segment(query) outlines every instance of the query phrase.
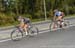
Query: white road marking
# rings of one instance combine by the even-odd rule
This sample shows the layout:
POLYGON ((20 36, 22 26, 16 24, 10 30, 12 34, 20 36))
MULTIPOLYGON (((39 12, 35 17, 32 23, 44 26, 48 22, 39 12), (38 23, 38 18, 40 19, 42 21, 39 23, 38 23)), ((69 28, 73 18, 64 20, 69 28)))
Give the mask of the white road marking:
POLYGON ((12 39, 8 39, 4 40, 1 40, 0 42, 3 42, 11 40, 12 39))

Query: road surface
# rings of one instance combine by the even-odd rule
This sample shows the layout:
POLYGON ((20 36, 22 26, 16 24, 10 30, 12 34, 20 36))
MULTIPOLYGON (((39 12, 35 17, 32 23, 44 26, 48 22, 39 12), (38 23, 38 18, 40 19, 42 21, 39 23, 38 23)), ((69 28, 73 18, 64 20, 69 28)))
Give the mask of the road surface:
POLYGON ((18 41, 13 41, 9 40, 11 41, 1 42, 0 44, 0 48, 75 48, 75 26, 68 28, 65 30, 60 30, 49 32, 44 33, 37 35, 39 36, 31 37, 23 38, 22 40, 18 41))
MULTIPOLYGON (((0 39, 0 48, 75 48, 75 22, 74 24, 75 19, 73 19, 69 21, 73 24, 73 25, 69 27, 64 29, 60 29, 55 31, 51 31, 51 32, 48 30, 45 29, 48 28, 49 24, 50 23, 39 25, 36 26, 39 27, 40 30, 44 30, 46 31, 41 31, 42 33, 40 33, 37 37, 36 35, 33 37, 30 36, 22 39, 23 40, 17 41, 8 40, 6 41, 1 41, 4 39, 0 39), (45 33, 43 33, 43 32, 44 32, 45 33)), ((0 30, 0 34, 5 34, 6 36, 11 35, 10 34, 13 29, 9 29, 11 30, 1 31, 0 30), (6 34, 7 34, 8 35, 6 35, 6 34)))

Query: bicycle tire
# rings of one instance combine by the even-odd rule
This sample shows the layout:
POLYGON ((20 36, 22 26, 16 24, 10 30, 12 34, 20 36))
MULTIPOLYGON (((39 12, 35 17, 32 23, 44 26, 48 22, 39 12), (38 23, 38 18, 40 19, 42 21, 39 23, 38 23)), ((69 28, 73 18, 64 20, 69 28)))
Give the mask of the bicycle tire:
POLYGON ((50 32, 52 30, 53 22, 51 22, 49 26, 50 32))
POLYGON ((58 24, 53 21, 52 21, 49 26, 50 31, 52 31, 59 27, 58 24), (56 25, 55 29, 54 26, 53 28, 54 24, 56 24, 56 25))
POLYGON ((64 27, 66 27, 70 25, 70 22, 67 20, 65 20, 64 23, 64 27))
POLYGON ((11 32, 11 40, 15 41, 20 40, 23 38, 23 32, 18 28, 17 28, 11 32), (18 34, 15 34, 16 33, 18 34))
POLYGON ((38 35, 39 31, 37 27, 33 26, 28 29, 29 35, 33 35, 32 36, 34 35, 38 35))

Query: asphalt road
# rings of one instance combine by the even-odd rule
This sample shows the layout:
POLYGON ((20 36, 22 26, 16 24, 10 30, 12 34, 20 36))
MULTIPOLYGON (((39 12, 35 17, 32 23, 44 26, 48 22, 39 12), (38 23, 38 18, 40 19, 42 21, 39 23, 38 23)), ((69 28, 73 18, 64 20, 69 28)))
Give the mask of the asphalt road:
MULTIPOLYGON (((0 41, 3 40, 8 39, 6 38, 10 38, 10 34, 12 31, 13 30, 16 28, 10 28, 12 29, 0 30, 0 41)), ((45 23, 35 25, 37 28, 38 26, 38 28, 40 32, 43 31, 50 29, 49 28, 50 23, 49 22, 45 22, 45 23)), ((75 18, 71 18, 67 20, 71 23, 69 24, 71 24, 75 25, 75 18)))
MULTIPOLYGON (((47 24, 45 23, 46 24, 36 25, 39 28, 39 30, 44 30, 39 32, 41 32, 38 36, 35 35, 34 37, 27 37, 22 39, 22 40, 19 41, 11 41, 11 40, 8 40, 8 41, 2 41, 3 39, 0 39, 0 41, 2 41, 2 42, 0 42, 0 48, 75 48, 75 26, 69 27, 70 28, 60 29, 56 31, 52 31, 50 32, 49 30, 47 30, 49 26, 49 23, 48 23, 47 24), (45 31, 44 31, 45 30, 45 31)), ((4 37, 4 38, 8 36, 10 36, 11 31, 14 29, 6 30, 5 31, 0 31, 0 36, 1 36, 0 38, 2 37, 4 37), (1 35, 2 35, 2 36, 1 35)), ((74 21, 75 21, 75 19, 70 19, 69 21, 70 21, 71 24, 75 25, 75 22, 74 21)))
POLYGON ((62 29, 60 30, 49 32, 44 33, 40 34, 37 36, 36 35, 33 37, 28 37, 21 39, 23 40, 17 41, 13 41, 9 40, 11 41, 1 42, 0 44, 0 48, 75 48, 75 27, 74 26, 63 30, 62 29))

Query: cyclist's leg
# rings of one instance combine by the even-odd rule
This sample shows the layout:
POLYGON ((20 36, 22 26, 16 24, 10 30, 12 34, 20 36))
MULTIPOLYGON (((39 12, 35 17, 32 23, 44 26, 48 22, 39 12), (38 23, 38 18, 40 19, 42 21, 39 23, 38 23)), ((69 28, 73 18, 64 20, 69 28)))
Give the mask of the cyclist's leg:
POLYGON ((20 23, 19 26, 19 28, 23 29, 24 23, 20 23))
POLYGON ((62 23, 63 21, 62 16, 58 16, 57 20, 59 25, 61 25, 58 27, 62 28, 62 23))
POLYGON ((58 17, 56 17, 55 21, 53 23, 53 28, 54 30, 57 26, 57 22, 56 24, 57 20, 58 17))
POLYGON ((26 24, 24 24, 24 29, 26 33, 27 36, 28 34, 27 29, 28 25, 26 24))

